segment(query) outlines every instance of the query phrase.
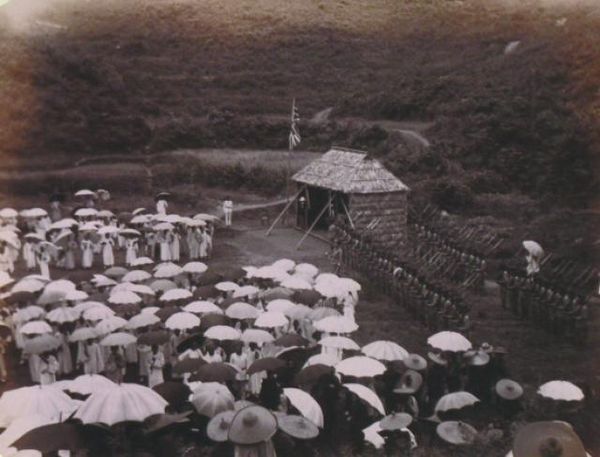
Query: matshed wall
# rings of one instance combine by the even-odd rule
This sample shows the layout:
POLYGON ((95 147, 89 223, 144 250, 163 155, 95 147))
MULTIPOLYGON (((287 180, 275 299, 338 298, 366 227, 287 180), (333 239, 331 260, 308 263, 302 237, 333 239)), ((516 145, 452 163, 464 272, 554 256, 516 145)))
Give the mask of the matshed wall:
POLYGON ((370 233, 372 237, 372 241, 377 247, 392 248, 396 248, 406 242, 407 230, 407 192, 395 192, 391 193, 361 194, 350 194, 349 208, 349 212, 356 230, 365 233, 370 233), (380 219, 374 230, 367 229, 370 223, 376 219, 380 219))

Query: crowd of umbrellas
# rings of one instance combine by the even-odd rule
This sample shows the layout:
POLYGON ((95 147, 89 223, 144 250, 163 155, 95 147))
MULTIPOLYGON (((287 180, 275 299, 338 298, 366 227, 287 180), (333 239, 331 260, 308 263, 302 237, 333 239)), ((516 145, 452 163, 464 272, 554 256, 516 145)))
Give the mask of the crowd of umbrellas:
MULTIPOLYGON (((357 408, 370 423, 357 429, 360 440, 375 449, 390 449, 392 440, 407 438, 407 453, 419 446, 422 421, 432 425, 437 441, 445 446, 474 446, 479 432, 460 414, 482 401, 466 390, 447 391, 437 399, 426 416, 397 406, 407 404, 432 374, 431 367, 444 367, 450 358, 463 358, 473 365, 490 358, 485 349, 456 332, 442 331, 427 338, 428 358, 412 354, 394 341, 380 340, 360 345, 351 336, 359 327, 353 314, 362 285, 352 279, 321 271, 314 265, 283 258, 268 265, 217 270, 200 261, 156 263, 151 257, 139 257, 130 267, 114 266, 77 284, 65 278, 52 280, 43 275, 29 275, 18 279, 1 272, 0 287, 4 294, 6 320, 0 324, 0 339, 16 341, 23 360, 57 358, 63 350, 78 355, 94 344, 103 362, 76 364, 71 374, 56 371, 36 385, 5 391, 0 398, 0 455, 25 457, 87 450, 92 455, 104 455, 108 435, 126 441, 129 437, 118 435, 119 426, 136 424, 146 438, 183 429, 200 446, 214 446, 224 442, 241 449, 260 449, 256 455, 275 455, 278 435, 302 446, 324 439, 334 440, 327 421, 339 421, 328 393, 341 391, 347 400, 350 421, 357 421, 357 408), (397 379, 389 393, 403 399, 391 401, 382 393, 380 380, 397 379), (116 369, 102 369, 112 357, 120 357, 128 364, 116 369), (160 352, 163 363, 153 364, 160 352)), ((528 424, 517 434, 512 451, 515 457, 530 457, 547 443, 569 443, 569 457, 586 456, 583 446, 571 427, 563 422, 547 421, 528 424)), ((555 402, 578 403, 584 399, 583 391, 569 381, 553 380, 540 386, 536 395, 555 402)), ((493 388, 502 401, 519 401, 524 394, 521 385, 509 379, 501 379, 493 388)))

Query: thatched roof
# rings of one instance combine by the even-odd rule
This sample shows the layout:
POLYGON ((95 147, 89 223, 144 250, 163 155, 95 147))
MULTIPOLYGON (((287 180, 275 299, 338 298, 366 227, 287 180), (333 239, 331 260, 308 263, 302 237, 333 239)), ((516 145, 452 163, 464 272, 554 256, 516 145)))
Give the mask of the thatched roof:
POLYGON ((408 187, 380 164, 377 160, 370 158, 366 152, 337 147, 333 147, 319 159, 315 160, 294 175, 292 179, 296 182, 347 193, 376 193, 403 192, 410 191, 408 187))

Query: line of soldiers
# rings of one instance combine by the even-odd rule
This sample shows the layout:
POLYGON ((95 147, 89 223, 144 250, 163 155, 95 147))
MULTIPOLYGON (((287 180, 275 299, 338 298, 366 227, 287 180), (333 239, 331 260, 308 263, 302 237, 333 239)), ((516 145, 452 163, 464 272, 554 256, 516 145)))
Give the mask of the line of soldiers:
POLYGON ((587 298, 567 289, 559 288, 546 282, 538 275, 527 275, 517 270, 506 268, 502 270, 499 282, 501 293, 501 302, 503 307, 524 319, 528 319, 556 335, 577 343, 586 343, 588 335, 588 325, 590 318, 590 313, 587 302, 587 298))
POLYGON ((332 258, 338 269, 345 268, 353 270, 367 277, 381 290, 394 298, 416 318, 433 331, 446 330, 456 330, 468 336, 472 328, 469 316, 470 307, 457 292, 448 288, 443 284, 434 284, 426 278, 413 266, 409 265, 394 253, 375 248, 367 234, 358 233, 349 227, 336 224, 332 228, 332 258))
POLYGON ((483 255, 472 248, 468 248, 451 240, 432 229, 420 224, 411 224, 410 229, 413 239, 412 243, 414 254, 424 264, 429 272, 439 277, 443 277, 453 282, 483 292, 487 264, 483 255))

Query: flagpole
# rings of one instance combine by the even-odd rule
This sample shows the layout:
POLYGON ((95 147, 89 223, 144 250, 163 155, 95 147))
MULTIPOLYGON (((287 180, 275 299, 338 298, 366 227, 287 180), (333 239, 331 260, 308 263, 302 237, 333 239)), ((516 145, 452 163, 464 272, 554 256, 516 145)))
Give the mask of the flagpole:
MULTIPOLYGON (((291 185, 290 181, 291 169, 291 155, 293 148, 293 142, 288 138, 288 148, 286 170, 286 200, 289 205, 291 185)), ((291 119, 291 126, 295 121, 294 117, 295 115, 295 99, 294 97, 292 102, 291 119)))

